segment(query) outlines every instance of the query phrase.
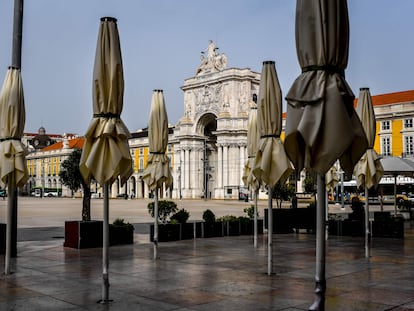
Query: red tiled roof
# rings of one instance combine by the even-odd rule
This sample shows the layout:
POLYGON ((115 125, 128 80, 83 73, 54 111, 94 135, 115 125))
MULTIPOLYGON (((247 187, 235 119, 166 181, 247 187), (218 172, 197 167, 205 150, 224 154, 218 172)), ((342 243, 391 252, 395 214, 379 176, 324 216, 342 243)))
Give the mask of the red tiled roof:
MULTIPOLYGON (((372 95, 372 100, 373 106, 376 106, 392 104, 409 102, 413 102, 414 100, 414 90, 410 90, 406 91, 390 93, 389 93, 377 95, 372 95)), ((356 107, 358 99, 356 98, 354 102, 354 106, 356 107)))
MULTIPOLYGON (((73 149, 75 148, 82 149, 84 144, 84 139, 83 137, 79 137, 74 139, 69 140, 69 149, 73 149)), ((61 141, 49 146, 42 149, 40 150, 43 151, 49 151, 58 150, 63 148, 63 142, 61 141)))
MULTIPOLYGON (((407 90, 409 91, 405 91, 390 93, 375 95, 372 96, 372 100, 373 106, 377 106, 384 105, 401 103, 410 102, 414 102, 414 90, 407 90)), ((355 98, 354 102, 354 106, 356 109, 358 101, 358 98, 355 98)), ((284 119, 286 119, 286 112, 283 112, 282 117, 284 119)))

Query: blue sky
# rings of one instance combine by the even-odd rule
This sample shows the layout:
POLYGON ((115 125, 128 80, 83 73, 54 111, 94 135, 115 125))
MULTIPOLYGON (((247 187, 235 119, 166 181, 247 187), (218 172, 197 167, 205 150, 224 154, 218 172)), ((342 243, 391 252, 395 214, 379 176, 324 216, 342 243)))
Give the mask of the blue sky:
MULTIPOLYGON (((131 132, 147 126, 152 89, 163 89, 170 123, 175 124, 183 114, 183 94, 180 88, 186 79, 192 77, 200 62, 200 51, 207 49, 208 40, 212 39, 228 59, 228 67, 248 68, 260 72, 263 60, 274 60, 283 94, 286 94, 300 70, 296 57, 294 27, 296 1, 289 0, 119 0, 26 0, 24 10, 22 70, 26 107, 26 132, 36 132, 40 126, 44 126, 49 134, 69 132, 83 135, 88 127, 92 113, 92 74, 100 16, 112 16, 117 18, 124 66, 125 85, 123 119, 131 132)), ((360 87, 370 87, 372 95, 414 89, 414 31, 412 15, 414 11, 414 0, 349 0, 350 32, 350 53, 346 78, 357 97, 360 87)), ((13 0, 0 0, 0 78, 1 84, 11 61, 12 26, 13 22, 13 0)))

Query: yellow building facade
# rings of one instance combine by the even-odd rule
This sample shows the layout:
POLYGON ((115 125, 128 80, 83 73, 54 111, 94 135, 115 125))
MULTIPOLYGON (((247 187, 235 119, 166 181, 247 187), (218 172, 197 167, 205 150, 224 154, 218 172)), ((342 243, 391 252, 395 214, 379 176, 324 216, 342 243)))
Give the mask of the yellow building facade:
MULTIPOLYGON (((371 96, 376 117, 377 130, 374 148, 379 155, 403 157, 414 161, 414 90, 392 93, 371 96)), ((83 138, 72 137, 42 149, 32 151, 27 157, 27 166, 30 179, 24 189, 27 194, 32 194, 34 189, 39 187, 51 189, 56 189, 64 196, 70 196, 71 192, 61 184, 59 174, 61 164, 75 148, 83 148, 83 138)), ((148 142, 148 132, 146 128, 132 133, 129 142, 131 155, 133 162, 133 173, 125 185, 121 186, 120 181, 115 181, 110 191, 112 198, 125 194, 131 197, 140 198, 151 196, 148 188, 141 178, 146 165, 149 153, 148 142)), ((186 166, 185 162, 174 163, 177 147, 179 142, 174 132, 175 127, 170 125, 169 134, 169 143, 167 149, 167 154, 170 159, 171 169, 175 183, 175 189, 182 189, 180 184, 182 171, 186 166)), ((168 192, 164 188, 160 196, 178 198, 180 195, 179 191, 168 192)), ((99 185, 92 185, 92 189, 98 196, 102 189, 99 185)), ((280 137, 284 138, 284 132, 280 137)), ((283 119, 285 120, 285 113, 283 119)))

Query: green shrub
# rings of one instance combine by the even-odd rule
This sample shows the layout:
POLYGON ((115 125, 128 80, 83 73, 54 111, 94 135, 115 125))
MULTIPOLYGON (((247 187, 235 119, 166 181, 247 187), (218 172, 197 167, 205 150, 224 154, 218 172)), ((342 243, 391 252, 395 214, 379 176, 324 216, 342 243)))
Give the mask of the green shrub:
MULTIPOLYGON (((158 221, 163 224, 168 223, 170 216, 176 213, 178 209, 177 208, 177 204, 172 201, 162 200, 158 202, 158 221)), ((148 210, 151 216, 154 217, 154 202, 150 202, 148 205, 148 210)))
POLYGON ((129 230, 134 230, 134 226, 132 224, 128 223, 125 222, 124 219, 118 218, 117 219, 116 218, 112 224, 112 226, 117 227, 125 227, 129 230))
POLYGON ((173 221, 179 223, 183 224, 186 223, 190 215, 188 211, 187 212, 184 208, 182 209, 181 209, 177 212, 171 216, 170 220, 171 224, 173 221))
POLYGON ((216 222, 233 222, 238 221, 238 217, 237 217, 233 215, 227 215, 223 216, 219 218, 217 218, 216 222))
MULTIPOLYGON (((252 205, 248 208, 246 208, 245 207, 244 212, 247 214, 248 218, 253 219, 254 217, 254 205, 252 205)), ((258 210, 257 212, 257 216, 259 216, 258 210)))
POLYGON ((215 222, 215 214, 209 209, 208 209, 203 212, 203 216, 202 216, 204 221, 209 223, 211 222, 215 222))

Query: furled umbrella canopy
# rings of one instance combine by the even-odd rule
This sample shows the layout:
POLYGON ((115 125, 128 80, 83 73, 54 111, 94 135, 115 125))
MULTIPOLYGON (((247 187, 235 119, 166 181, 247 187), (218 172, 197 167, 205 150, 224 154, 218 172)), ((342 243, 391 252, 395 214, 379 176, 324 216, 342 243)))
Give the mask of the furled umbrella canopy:
POLYGON ((258 108, 258 113, 257 120, 260 139, 253 169, 253 173, 259 182, 267 185, 273 188, 279 180, 284 181, 289 177, 291 170, 290 162, 285 152, 280 136, 282 129, 282 95, 275 67, 274 61, 266 61, 263 64, 259 89, 258 108))
POLYGON ((123 107, 123 99, 124 85, 122 61, 119 37, 116 19, 111 17, 102 17, 100 24, 93 75, 93 118, 85 135, 85 142, 82 152, 79 168, 85 180, 90 181, 92 177, 103 186, 103 249, 103 269, 102 302, 105 303, 109 302, 109 278, 108 274, 109 266, 109 222, 109 186, 120 176, 123 185, 132 173, 132 161, 128 143, 129 131, 120 117, 123 107))
POLYGON ((370 93, 368 88, 361 88, 360 91, 358 100, 357 113, 361 121, 367 137, 368 144, 368 148, 355 167, 354 175, 356 176, 357 184, 358 187, 364 186, 365 190, 365 195, 366 199, 365 204, 365 254, 367 258, 370 256, 369 244, 371 233, 370 235, 369 216, 369 208, 368 191, 370 188, 377 187, 381 178, 384 174, 384 170, 381 163, 380 158, 373 148, 374 146, 376 134, 376 121, 370 93))
POLYGON ((27 151, 21 141, 24 132, 25 120, 25 113, 23 89, 20 70, 16 68, 10 67, 7 72, 0 94, 0 181, 2 185, 7 185, 9 193, 7 209, 6 249, 5 256, 5 274, 10 274, 10 258, 16 255, 16 249, 17 207, 17 196, 16 187, 24 186, 28 178, 25 155, 27 151))
POLYGON ((253 172, 260 184, 266 184, 268 187, 268 275, 272 274, 273 259, 272 248, 273 231, 272 200, 273 190, 277 182, 285 182, 290 174, 291 170, 290 162, 285 152, 280 136, 282 129, 282 94, 276 72, 275 62, 266 60, 263 64, 259 88, 257 121, 260 140, 253 168, 253 172))
POLYGON ((297 56, 302 70, 301 74, 294 82, 286 97, 288 103, 284 146, 288 155, 299 173, 303 168, 317 173, 316 246, 315 300, 309 310, 324 310, 326 285, 325 272, 325 231, 326 201, 325 174, 339 158, 341 167, 346 173, 351 174, 355 165, 367 148, 367 140, 361 123, 353 107, 354 96, 345 79, 345 71, 348 62, 349 32, 347 0, 297 0, 295 27, 297 56))
POLYGON ((357 113, 360 118, 367 137, 368 144, 368 148, 355 167, 354 175, 356 176, 357 184, 358 187, 364 186, 369 189, 375 187, 377 187, 381 179, 384 174, 384 170, 381 163, 380 158, 373 148, 374 146, 376 135, 376 120, 372 103, 372 99, 368 88, 361 88, 358 100, 357 113))
POLYGON ((259 189, 260 184, 255 175, 253 174, 252 169, 254 166, 259 140, 259 136, 257 122, 257 107, 252 107, 249 116, 249 121, 247 137, 247 147, 248 159, 245 164, 243 176, 242 178, 245 185, 251 189, 255 191, 259 189))
MULTIPOLYGON (((256 154, 258 147, 259 139, 259 135, 257 123, 257 107, 255 106, 251 108, 249 116, 249 120, 247 138, 247 145, 248 159, 245 164, 243 176, 242 178, 245 185, 250 189, 254 191, 254 212, 253 216, 254 224, 254 247, 257 247, 258 234, 257 219, 258 191, 259 193, 260 183, 254 174, 252 170, 254 166, 255 162, 256 154)), ((255 94, 253 100, 257 105, 257 98, 255 94)))
POLYGON ((25 111, 23 89, 20 70, 15 68, 9 68, 6 75, 0 95, 0 176, 2 184, 7 184, 9 181, 10 174, 14 174, 14 186, 20 187, 24 185, 28 178, 26 162, 25 156, 27 152, 20 139, 24 135, 25 117, 25 111))
POLYGON ((150 153, 148 158, 147 165, 143 173, 143 179, 151 190, 160 189, 165 182, 166 189, 172 187, 172 177, 169 159, 166 153, 168 142, 168 120, 163 93, 163 90, 154 90, 152 96, 148 133, 149 143, 149 151, 150 153))
POLYGON ((351 174, 355 165, 366 150, 367 142, 361 123, 353 107, 354 95, 347 83, 344 74, 348 61, 349 27, 347 5, 346 0, 298 0, 296 15, 296 47, 299 62, 303 72, 294 82, 286 97, 287 101, 286 136, 284 144, 288 155, 298 172, 305 168, 320 174, 325 174, 338 158, 344 171, 351 174))
POLYGON ((126 126, 120 117, 123 107, 124 82, 122 61, 119 37, 116 19, 110 18, 102 18, 98 38, 93 77, 93 118, 84 137, 86 138, 80 162, 80 170, 85 180, 90 180, 91 176, 102 185, 108 182, 111 183, 120 175, 122 185, 132 173, 132 161, 129 148, 128 141, 130 134, 126 126))
POLYGON ((148 131, 149 143, 149 148, 150 154, 147 161, 147 165, 143 173, 143 179, 151 190, 155 190, 154 193, 154 233, 153 237, 154 245, 154 259, 158 259, 158 189, 162 189, 164 182, 167 189, 172 187, 172 177, 169 159, 166 153, 168 142, 168 120, 163 93, 163 90, 154 90, 152 96, 148 131))

